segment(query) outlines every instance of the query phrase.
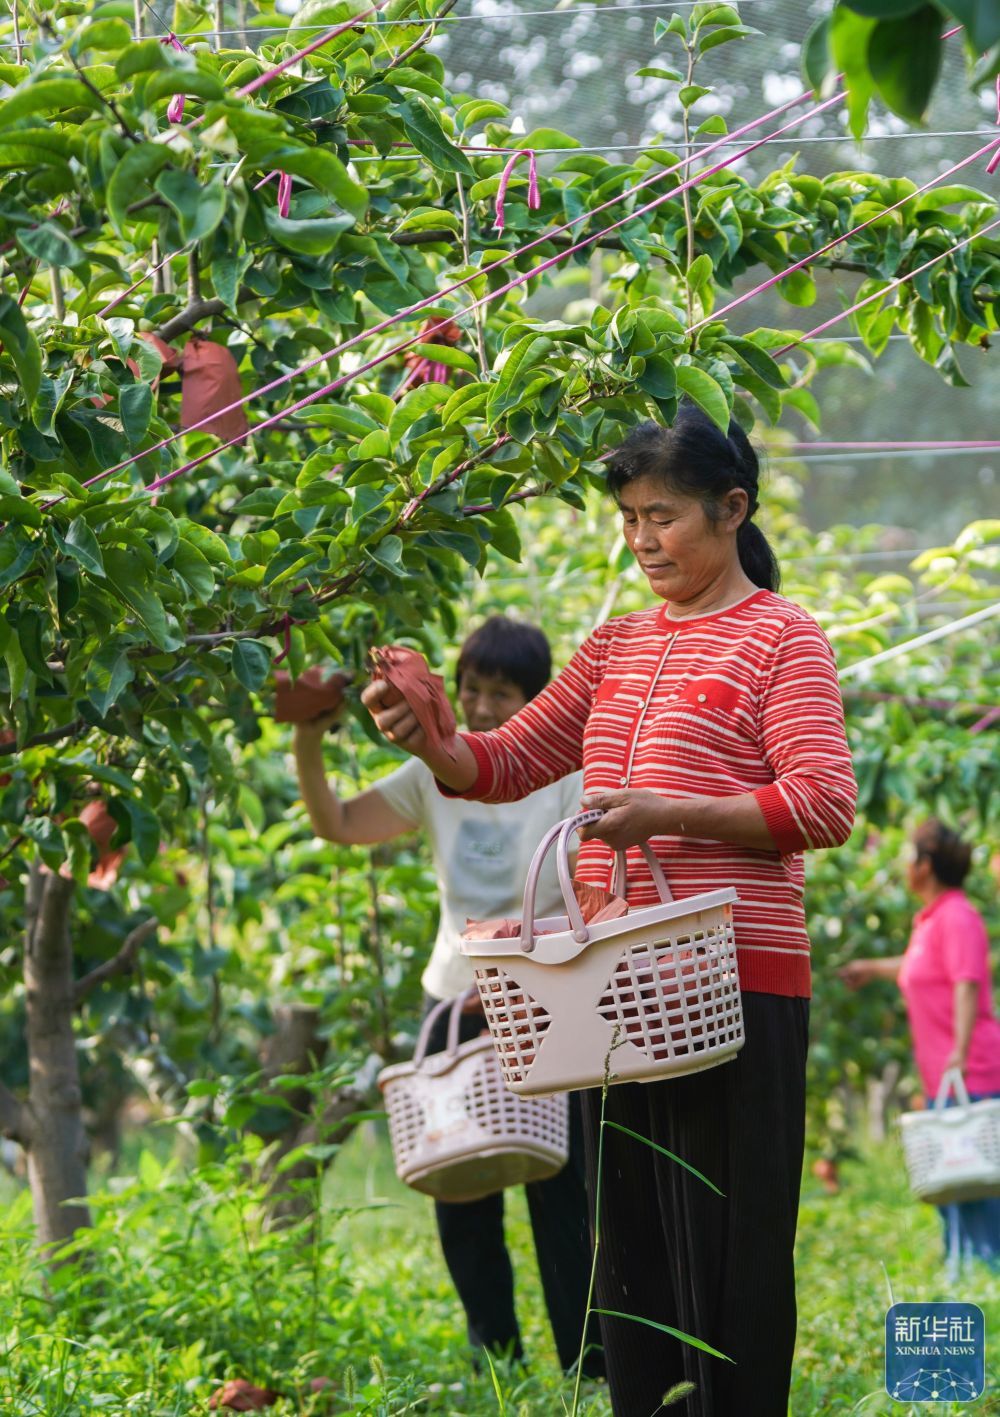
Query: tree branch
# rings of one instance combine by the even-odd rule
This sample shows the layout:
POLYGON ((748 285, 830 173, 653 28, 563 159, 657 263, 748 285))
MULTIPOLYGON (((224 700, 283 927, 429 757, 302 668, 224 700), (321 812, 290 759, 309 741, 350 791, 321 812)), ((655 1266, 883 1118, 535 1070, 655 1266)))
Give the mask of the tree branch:
POLYGON ((14 1141, 26 1147, 29 1139, 28 1118, 27 1109, 0 1080, 0 1135, 14 1141))
MULTIPOLYGON (((166 342, 170 342, 175 337, 189 331, 202 320, 221 314, 228 308, 224 301, 217 298, 191 301, 187 307, 156 330, 157 335, 166 342)), ((259 294, 248 287, 243 285, 237 295, 237 303, 244 303, 261 298, 259 294)))
POLYGON ((77 981, 74 989, 73 1006, 78 1008, 94 989, 108 980, 123 974, 131 973, 138 950, 149 936, 154 933, 159 923, 156 917, 151 917, 130 932, 117 954, 92 970, 77 981))

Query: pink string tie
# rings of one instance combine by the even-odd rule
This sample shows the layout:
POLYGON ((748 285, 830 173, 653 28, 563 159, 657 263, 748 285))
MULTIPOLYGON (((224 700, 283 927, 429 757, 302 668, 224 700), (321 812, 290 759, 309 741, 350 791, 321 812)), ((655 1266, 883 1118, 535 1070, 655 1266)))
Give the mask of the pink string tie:
POLYGON ((496 217, 494 230, 502 234, 505 224, 505 214, 504 205, 508 187, 516 164, 524 156, 529 157, 528 208, 536 211, 540 205, 540 198, 537 173, 537 158, 534 150, 518 150, 509 159, 502 172, 496 198, 496 217))
MULTIPOLYGON (((168 105, 166 117, 169 123, 176 124, 182 122, 185 109, 185 94, 175 94, 168 105)), ((188 52, 185 45, 179 41, 174 33, 171 32, 160 41, 177 51, 184 53, 188 52)))
POLYGON ((292 179, 291 174, 282 171, 279 176, 277 207, 280 218, 287 218, 289 215, 292 186, 292 179))
POLYGON ((258 190, 269 183, 276 177, 278 178, 277 210, 280 217, 287 218, 289 214, 292 185, 292 178, 290 174, 279 170, 273 170, 255 184, 253 190, 258 190))
MULTIPOLYGON (((1000 145, 987 165, 986 171, 988 175, 993 175, 1000 164, 1000 145)), ((998 75, 996 81, 996 124, 1000 126, 1000 75, 998 75)))

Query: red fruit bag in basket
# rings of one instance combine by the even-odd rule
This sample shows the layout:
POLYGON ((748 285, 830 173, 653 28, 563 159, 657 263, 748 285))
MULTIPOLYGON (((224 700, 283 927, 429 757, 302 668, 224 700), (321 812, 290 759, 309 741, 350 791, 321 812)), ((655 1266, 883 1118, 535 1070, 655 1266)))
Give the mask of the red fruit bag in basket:
POLYGON ((409 706, 433 750, 445 750, 450 757, 454 756, 446 746, 455 736, 457 725, 441 676, 433 674, 420 654, 404 646, 374 647, 370 653, 374 666, 373 680, 382 679, 392 687, 409 706))

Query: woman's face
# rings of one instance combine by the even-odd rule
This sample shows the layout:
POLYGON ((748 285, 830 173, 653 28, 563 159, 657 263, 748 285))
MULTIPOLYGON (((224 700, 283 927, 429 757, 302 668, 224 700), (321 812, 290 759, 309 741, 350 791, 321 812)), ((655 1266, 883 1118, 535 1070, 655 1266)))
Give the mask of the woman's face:
POLYGON ((625 541, 643 570, 655 595, 665 600, 681 604, 691 601, 738 564, 736 533, 746 514, 746 493, 738 489, 727 494, 720 505, 721 520, 710 520, 700 499, 674 491, 658 477, 648 476, 632 480, 618 495, 625 541))
POLYGON ((499 727, 526 705, 528 700, 519 686, 502 674, 486 674, 467 667, 462 674, 458 692, 459 703, 467 726, 474 732, 489 732, 499 727))

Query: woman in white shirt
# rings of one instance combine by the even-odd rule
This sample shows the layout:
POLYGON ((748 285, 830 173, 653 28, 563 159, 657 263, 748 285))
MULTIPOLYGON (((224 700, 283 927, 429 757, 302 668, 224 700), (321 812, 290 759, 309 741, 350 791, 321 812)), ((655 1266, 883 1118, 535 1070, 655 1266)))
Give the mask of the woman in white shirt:
MULTIPOLYGON (((467 918, 482 919, 519 915, 528 867, 538 841, 552 824, 579 811, 582 774, 574 773, 514 803, 490 804, 443 797, 425 763, 414 757, 369 789, 344 802, 327 782, 322 755, 323 737, 335 714, 295 728, 294 747, 302 796, 317 835, 340 844, 366 845, 385 841, 418 828, 428 833, 439 885, 441 922, 422 980, 429 1006, 462 993, 473 981, 471 962, 458 949, 467 918)), ((586 1306, 590 1253, 578 1098, 571 1098, 571 1146, 569 1164, 554 1178, 526 1186, 528 1207, 546 1302, 561 1363, 568 1370, 576 1361, 586 1306)), ((470 1344, 518 1360, 523 1353, 514 1305, 513 1274, 503 1235, 503 1194, 468 1203, 434 1203, 443 1254, 466 1312, 470 1344)), ((458 704, 470 730, 491 731, 507 721, 545 686, 551 674, 551 654, 545 635, 535 627, 495 615, 464 641, 455 672, 458 704)), ((559 914, 564 910, 551 853, 538 885, 537 910, 540 915, 559 914)), ((603 1359, 595 1337, 583 1364, 588 1377, 603 1374, 603 1359)), ((481 1013, 463 1015, 460 1041, 477 1036, 483 1027, 481 1013)), ((430 1052, 445 1047, 446 1014, 432 1033, 430 1052)))

